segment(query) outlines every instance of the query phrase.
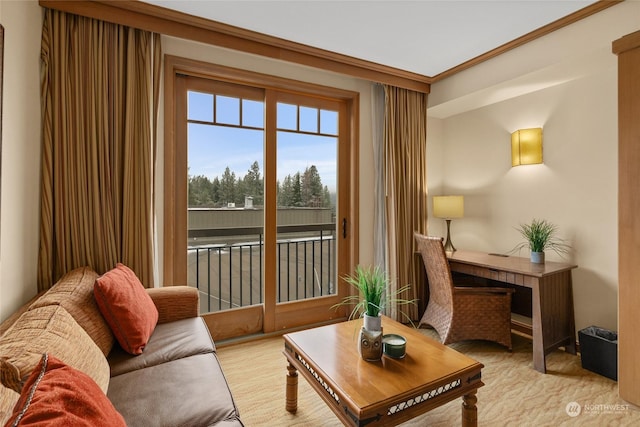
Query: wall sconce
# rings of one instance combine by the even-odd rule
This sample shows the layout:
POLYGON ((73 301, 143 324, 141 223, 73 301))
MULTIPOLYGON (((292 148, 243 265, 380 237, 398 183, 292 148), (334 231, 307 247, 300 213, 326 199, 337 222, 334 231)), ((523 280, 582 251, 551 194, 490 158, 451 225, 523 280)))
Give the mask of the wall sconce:
POLYGON ((447 236, 444 248, 446 252, 453 252, 456 250, 451 241, 450 236, 450 223, 452 218, 462 218, 464 215, 464 200, 463 196, 433 196, 433 213, 435 217, 445 219, 447 226, 447 236))
POLYGON ((539 164, 543 162, 542 148, 542 128, 531 128, 529 129, 520 129, 511 134, 512 166, 536 164, 539 164))

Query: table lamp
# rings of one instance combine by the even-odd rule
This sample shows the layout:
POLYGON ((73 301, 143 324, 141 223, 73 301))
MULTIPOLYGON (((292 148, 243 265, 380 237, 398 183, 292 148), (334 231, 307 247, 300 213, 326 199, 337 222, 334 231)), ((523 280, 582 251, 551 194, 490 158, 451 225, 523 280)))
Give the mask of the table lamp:
POLYGON ((450 236, 450 227, 451 219, 456 218, 462 218, 464 214, 464 201, 463 196, 433 196, 433 213, 435 217, 445 219, 447 226, 447 235, 444 249, 448 252, 453 252, 456 250, 451 241, 450 236))

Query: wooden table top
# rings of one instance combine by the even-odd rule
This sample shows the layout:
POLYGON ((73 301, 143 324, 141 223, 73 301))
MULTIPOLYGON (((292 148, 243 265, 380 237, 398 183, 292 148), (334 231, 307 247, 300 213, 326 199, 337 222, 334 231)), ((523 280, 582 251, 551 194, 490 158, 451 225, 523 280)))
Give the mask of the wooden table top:
POLYGON ((508 256, 472 251, 458 250, 452 253, 446 254, 450 262, 458 262, 493 269, 531 276, 537 277, 541 277, 577 268, 577 265, 569 263, 547 261, 543 264, 531 263, 530 258, 519 257, 515 256, 508 256))
POLYGON ((384 334, 392 333, 402 335, 407 339, 406 356, 401 359, 393 359, 383 355, 382 360, 375 362, 363 361, 358 351, 358 336, 362 323, 361 319, 301 331, 284 335, 285 345, 290 344, 295 351, 301 354, 333 389, 340 392, 343 398, 349 400, 351 407, 364 411, 368 408, 398 399, 399 396, 409 396, 447 384, 468 374, 477 375, 478 383, 475 387, 481 386, 480 375, 482 364, 422 334, 415 329, 403 325, 387 317, 383 317, 382 324, 384 334))

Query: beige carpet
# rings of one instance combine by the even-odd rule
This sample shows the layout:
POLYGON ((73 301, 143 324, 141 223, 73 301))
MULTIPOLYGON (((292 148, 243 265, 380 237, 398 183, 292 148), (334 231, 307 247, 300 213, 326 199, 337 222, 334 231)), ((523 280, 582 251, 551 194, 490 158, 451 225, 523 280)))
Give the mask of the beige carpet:
MULTIPOLYGON (((532 368, 532 348, 530 340, 514 335, 514 351, 510 353, 497 344, 477 341, 454 344, 451 347, 483 363, 485 367, 482 373, 485 386, 478 390, 478 419, 481 426, 640 426, 640 409, 627 403, 618 397, 617 382, 583 369, 579 357, 557 351, 547 356, 547 375, 539 373, 532 368), (573 401, 580 405, 580 414, 571 418, 567 413, 567 408, 573 401)), ((299 377, 298 410, 294 416, 285 410, 285 391, 286 361, 282 353, 283 341, 281 337, 257 340, 247 343, 224 346, 218 350, 220 360, 246 426, 342 426, 340 422, 304 378, 299 377)), ((461 398, 401 425, 406 426, 456 426, 461 424, 461 398)), ((438 338, 433 330, 420 329, 426 335, 438 338)))

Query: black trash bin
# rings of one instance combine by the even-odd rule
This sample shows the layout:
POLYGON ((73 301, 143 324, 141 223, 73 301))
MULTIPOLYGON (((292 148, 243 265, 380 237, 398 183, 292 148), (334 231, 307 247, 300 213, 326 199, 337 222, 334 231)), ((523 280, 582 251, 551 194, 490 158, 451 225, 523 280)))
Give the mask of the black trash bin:
POLYGON ((617 381, 617 352, 618 337, 616 332, 595 326, 591 326, 578 331, 582 367, 611 379, 617 381))

